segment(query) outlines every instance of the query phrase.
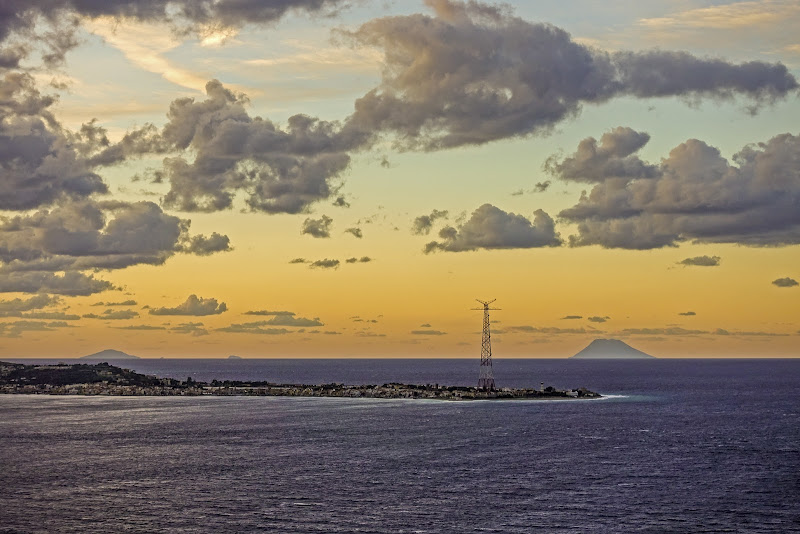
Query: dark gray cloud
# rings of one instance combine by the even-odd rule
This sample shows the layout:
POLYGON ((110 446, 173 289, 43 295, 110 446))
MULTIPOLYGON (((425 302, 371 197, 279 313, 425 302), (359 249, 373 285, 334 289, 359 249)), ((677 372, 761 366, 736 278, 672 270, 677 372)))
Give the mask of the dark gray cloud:
POLYGON ((658 51, 610 53, 576 43, 565 30, 550 25, 525 21, 499 8, 476 2, 429 0, 436 15, 390 16, 371 20, 353 32, 345 33, 357 45, 383 49, 385 65, 382 84, 357 100, 350 122, 363 131, 396 132, 396 143, 403 148, 434 150, 549 132, 556 124, 579 113, 582 105, 602 103, 614 97, 627 96, 646 98, 671 96, 720 99, 741 95, 757 104, 768 103, 795 91, 799 85, 784 65, 757 61, 735 64, 718 59, 699 58, 683 52, 658 51))
POLYGON ((361 229, 357 227, 352 227, 344 230, 345 233, 349 233, 355 237, 360 239, 363 238, 363 233, 361 229))
POLYGON ((197 322, 190 322, 188 323, 182 323, 169 329, 172 333, 173 332, 181 334, 187 334, 196 337, 205 336, 209 334, 208 330, 204 327, 203 323, 197 322))
POLYGON ((278 316, 282 315, 291 316, 297 315, 294 312, 286 311, 258 310, 248 311, 243 313, 246 315, 267 316, 278 316))
POLYGON ((226 235, 222 235, 214 231, 210 236, 198 235, 190 237, 186 243, 182 246, 180 251, 201 256, 205 256, 220 252, 226 252, 232 250, 229 237, 226 235))
MULTIPOLYGON (((800 172, 796 163, 800 157, 800 135, 779 134, 766 142, 747 146, 733 156, 734 165, 722 157, 719 150, 699 140, 691 139, 673 149, 667 158, 662 159, 652 176, 611 176, 601 169, 563 177, 576 180, 582 174, 586 181, 597 182, 589 194, 584 194, 576 205, 560 212, 561 219, 578 225, 578 235, 569 237, 571 246, 598 245, 609 248, 650 249, 676 245, 685 241, 712 243, 734 243, 753 246, 782 246, 800 243, 800 214, 796 201, 800 193, 800 172)), ((575 155, 551 164, 554 168, 571 166, 565 162, 579 157, 575 155)))
POLYGON ((33 310, 38 310, 59 304, 61 299, 57 297, 41 294, 25 299, 16 298, 11 300, 0 301, 0 316, 10 316, 7 314, 12 314, 25 312, 33 310))
POLYGON ((161 330, 166 330, 166 328, 162 326, 142 325, 127 325, 129 326, 115 327, 113 328, 124 330, 144 331, 161 330))
POLYGON ((447 332, 437 330, 429 329, 422 330, 413 330, 410 332, 412 335, 431 336, 436 336, 447 335, 447 332))
POLYGON ((100 176, 96 174, 76 146, 77 139, 64 130, 49 110, 56 101, 54 97, 42 95, 36 87, 31 74, 16 72, 4 72, 0 71, 0 210, 28 210, 51 204, 63 199, 84 199, 95 193, 105 193, 109 191, 100 176))
POLYGON ((49 209, 42 209, 30 214, 0 218, 0 272, 7 283, 0 282, 0 288, 14 280, 20 291, 33 292, 43 291, 70 294, 87 294, 111 288, 111 285, 82 274, 75 271, 103 269, 119 269, 138 264, 160 265, 177 252, 206 255, 226 248, 228 238, 215 233, 210 237, 188 235, 189 222, 163 212, 159 206, 151 202, 132 203, 111 201, 99 202, 86 200, 77 202, 67 202, 49 209), (45 289, 68 281, 79 283, 82 289, 45 289), (67 271, 66 277, 58 277, 54 272, 67 271))
POLYGON ((73 296, 85 296, 115 288, 110 282, 94 278, 94 276, 72 271, 66 272, 62 275, 50 272, 17 272, 1 273, 0 278, 0 293, 9 292, 36 293, 46 293, 73 296))
POLYGON ((153 315, 168 315, 191 316, 203 316, 220 314, 228 310, 224 302, 218 302, 216 298, 206 298, 198 297, 192 293, 183 303, 173 308, 166 307, 150 309, 149 313, 153 315))
POLYGON ((799 285, 797 281, 793 279, 788 277, 783 277, 785 278, 780 278, 772 281, 772 284, 778 287, 783 287, 781 288, 798 286, 799 285))
POLYGON ((440 219, 447 219, 448 215, 448 210, 438 210, 434 209, 429 215, 422 215, 415 218, 412 224, 411 233, 417 235, 428 235, 433 227, 435 222, 440 219))
MULTIPOLYGON (((152 136, 155 140, 120 151, 127 157, 136 155, 163 151, 178 154, 164 159, 163 174, 170 183, 170 190, 163 199, 164 205, 186 211, 215 211, 230 208, 237 193, 246 192, 245 202, 251 210, 272 213, 298 213, 307 211, 310 204, 333 196, 339 187, 333 183, 350 164, 349 152, 366 145, 373 136, 346 125, 324 121, 304 115, 290 116, 284 129, 266 119, 250 116, 246 110, 247 98, 226 88, 216 79, 206 85, 207 99, 200 101, 190 98, 177 99, 171 103, 167 124, 152 136)), ((121 153, 115 144, 106 150, 121 153)))
POLYGON ((339 259, 329 259, 324 259, 318 260, 311 262, 309 266, 312 268, 335 269, 339 267, 340 263, 339 259))
POLYGON ((603 323, 609 320, 611 318, 607 316, 590 316, 592 317, 588 317, 588 321, 596 323, 603 323))
POLYGON ((704 255, 701 256, 686 258, 677 263, 681 265, 688 266, 700 266, 711 267, 720 265, 721 257, 717 256, 712 256, 704 255))
POLYGON ((138 303, 134 300, 124 300, 126 301, 110 302, 112 301, 106 302, 97 302, 90 305, 92 306, 104 306, 108 307, 119 306, 134 306, 138 303))
POLYGON ((353 257, 346 259, 346 263, 350 264, 359 263, 368 263, 374 261, 371 257, 365 256, 364 256, 360 258, 353 257))
POLYGON ((83 318, 110 320, 125 320, 134 318, 139 316, 139 313, 133 310, 117 310, 107 309, 101 314, 84 314, 83 318))
POLYGON ((347 208, 351 207, 350 203, 346 200, 344 196, 339 196, 334 200, 335 201, 331 204, 336 207, 347 208))
POLYGON ((301 264, 308 263, 308 260, 307 260, 303 258, 295 258, 289 261, 290 264, 301 264))
POLYGON ((544 164, 547 171, 563 180, 590 183, 599 183, 611 178, 652 178, 658 174, 658 168, 641 160, 634 154, 649 141, 650 137, 647 133, 639 132, 627 127, 618 127, 602 135, 599 145, 594 136, 581 140, 575 153, 561 160, 554 156, 549 157, 544 164))
MULTIPOLYGON (((0 45, 5 41, 40 42, 43 46, 42 54, 45 63, 52 64, 61 60, 66 52, 78 44, 75 32, 80 18, 115 17, 123 24, 126 18, 150 22, 164 22, 180 33, 201 33, 210 26, 217 29, 235 28, 255 24, 273 24, 291 12, 304 12, 316 15, 332 15, 349 4, 351 0, 272 0, 268 2, 233 0, 203 1, 191 0, 17 0, 4 3, 0 8, 0 45), (37 25, 47 26, 44 30, 37 31, 37 25)), ((14 52, 21 46, 13 44, 10 49, 2 50, 0 61, 14 65, 28 52, 27 48, 14 52)))
POLYGON ((569 315, 562 317, 561 320, 573 320, 582 319, 583 317, 584 316, 576 315, 569 315))
POLYGON ((697 315, 696 312, 692 311, 688 311, 686 312, 682 312, 678 313, 678 315, 683 316, 695 316, 697 315))
POLYGON ((502 249, 547 247, 558 246, 562 243, 552 218, 542 210, 535 211, 533 222, 521 215, 506 212, 490 204, 484 204, 475 210, 470 218, 457 228, 447 226, 439 232, 440 242, 434 241, 425 246, 424 252, 444 251, 455 252, 483 249, 502 249))
POLYGON ((18 317, 27 319, 48 320, 72 321, 81 319, 80 315, 66 313, 61 311, 35 311, 33 312, 21 313, 15 316, 18 317))
POLYGON ((536 193, 540 193, 544 192, 550 187, 551 183, 548 179, 548 181, 540 182, 539 182, 535 184, 533 189, 532 192, 536 193))
POLYGON ((324 215, 319 219, 314 219, 308 218, 304 220, 302 227, 301 234, 306 234, 316 238, 329 238, 333 219, 324 215))

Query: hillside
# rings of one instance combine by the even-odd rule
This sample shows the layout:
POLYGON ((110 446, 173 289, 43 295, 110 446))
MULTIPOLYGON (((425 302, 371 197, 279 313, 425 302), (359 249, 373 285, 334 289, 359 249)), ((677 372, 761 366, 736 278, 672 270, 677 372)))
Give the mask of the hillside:
POLYGON ((0 362, 0 385, 15 385, 19 386, 36 385, 62 386, 72 384, 79 384, 104 382, 117 385, 149 386, 161 384, 161 380, 155 377, 148 376, 104 363, 87 364, 30 365, 4 362, 0 362))

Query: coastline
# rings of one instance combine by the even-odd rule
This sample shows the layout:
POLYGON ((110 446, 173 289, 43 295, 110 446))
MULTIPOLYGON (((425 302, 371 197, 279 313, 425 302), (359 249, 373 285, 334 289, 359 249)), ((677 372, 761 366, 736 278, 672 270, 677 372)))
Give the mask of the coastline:
POLYGON ((260 381, 213 380, 204 382, 188 378, 184 381, 142 374, 106 363, 85 364, 30 365, 0 362, 0 394, 17 394, 135 396, 255 396, 424 399, 454 401, 477 400, 522 400, 587 399, 601 398, 600 394, 584 388, 559 390, 552 387, 483 389, 476 387, 408 384, 395 382, 378 385, 347 385, 340 383, 312 384, 291 384, 260 381))
POLYGON ((602 395, 583 388, 568 390, 557 390, 550 388, 546 390, 502 388, 494 390, 484 390, 474 387, 423 385, 404 384, 362 385, 329 384, 321 385, 289 384, 270 384, 223 386, 216 386, 204 384, 171 386, 167 385, 141 386, 94 383, 83 383, 58 386, 49 384, 29 385, 0 385, 0 394, 95 396, 259 396, 400 399, 424 399, 448 401, 489 400, 555 400, 600 399, 602 395))

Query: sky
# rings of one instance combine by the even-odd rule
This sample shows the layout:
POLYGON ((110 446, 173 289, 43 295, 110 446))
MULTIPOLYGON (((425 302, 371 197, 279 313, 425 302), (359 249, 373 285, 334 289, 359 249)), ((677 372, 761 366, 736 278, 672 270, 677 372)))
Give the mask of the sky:
POLYGON ((70 358, 112 348, 143 357, 480 357, 481 300, 497 299, 491 319, 494 357, 570 357, 595 338, 617 338, 658 357, 800 357, 800 68, 800 4, 794 1, 620 1, 269 0, 18 0, 0 5, 0 357, 70 358))

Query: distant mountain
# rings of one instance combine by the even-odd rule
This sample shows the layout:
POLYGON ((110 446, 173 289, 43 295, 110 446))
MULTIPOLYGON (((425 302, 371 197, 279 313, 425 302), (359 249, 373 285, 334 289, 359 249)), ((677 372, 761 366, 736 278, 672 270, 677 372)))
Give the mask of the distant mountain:
POLYGON ((632 347, 620 340, 614 339, 595 339, 586 347, 571 358, 580 359, 646 359, 654 357, 632 347))
POLYGON ((117 360, 140 359, 138 356, 130 355, 120 351, 111 349, 107 349, 102 351, 92 354, 81 357, 80 359, 91 360, 117 360))
POLYGON ((229 354, 228 359, 235 360, 240 360, 243 359, 239 356, 235 355, 230 355, 229 354))

